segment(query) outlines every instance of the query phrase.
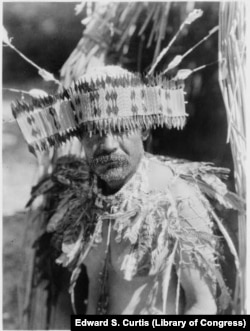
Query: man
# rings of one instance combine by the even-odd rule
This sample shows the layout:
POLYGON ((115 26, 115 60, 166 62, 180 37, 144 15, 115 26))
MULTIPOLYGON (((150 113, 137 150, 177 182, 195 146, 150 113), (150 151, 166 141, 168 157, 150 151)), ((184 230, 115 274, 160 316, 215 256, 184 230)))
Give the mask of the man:
MULTIPOLYGON (((132 184, 132 189, 136 190, 136 186, 143 185, 137 192, 128 190, 127 194, 134 194, 134 198, 140 200, 141 215, 137 217, 146 217, 146 212, 155 213, 159 211, 158 200, 159 192, 171 192, 171 198, 175 200, 180 199, 189 199, 196 211, 186 208, 182 213, 191 224, 190 225, 198 231, 203 231, 211 234, 206 223, 207 213, 205 209, 198 200, 193 189, 180 179, 176 179, 171 168, 150 157, 145 161, 142 141, 146 138, 146 133, 139 131, 124 134, 113 132, 101 137, 97 135, 89 139, 83 137, 83 143, 86 154, 86 158, 90 165, 91 170, 97 175, 101 195, 100 199, 114 195, 122 190, 124 195, 123 199, 130 199, 126 194, 126 188, 132 184), (143 174, 139 174, 141 161, 145 168, 143 174), (153 206, 149 206, 148 198, 153 199, 153 206), (145 201, 146 206, 143 205, 143 194, 146 194, 145 201)), ((147 299, 155 283, 155 279, 149 275, 139 275, 133 279, 124 279, 127 270, 123 266, 124 258, 132 248, 132 244, 126 239, 120 242, 115 241, 117 234, 113 227, 110 234, 109 288, 109 307, 108 313, 115 314, 138 314, 146 309, 147 299)), ((189 267, 187 255, 187 266, 182 266, 180 277, 182 286, 186 294, 184 303, 184 298, 180 301, 181 312, 188 314, 207 313, 216 314, 216 306, 212 291, 212 284, 202 278, 202 272, 189 267)), ((89 278, 89 303, 87 313, 95 314, 98 298, 98 276, 101 272, 102 262, 105 258, 105 244, 107 240, 109 223, 104 221, 102 225, 103 237, 102 245, 98 246, 90 251, 85 261, 89 278)), ((153 313, 157 312, 171 314, 175 314, 175 303, 176 297, 174 290, 169 293, 166 312, 162 309, 162 283, 160 284, 152 311, 146 311, 153 313)), ((172 274, 169 287, 176 288, 176 278, 172 274)), ((160 272, 164 278, 164 269, 160 272)), ((164 221, 168 223, 167 216, 164 221)), ((160 279, 163 284, 165 279, 160 279)), ((114 202, 113 208, 117 207, 114 202)), ((157 221, 152 218, 152 222, 157 221)))
MULTIPOLYGON (((75 311, 81 313, 85 307, 79 294, 84 284, 81 279, 82 267, 86 267, 88 286, 87 314, 216 314, 218 310, 227 306, 229 295, 218 265, 217 238, 213 233, 216 216, 205 194, 229 208, 235 207, 225 186, 216 175, 226 176, 227 170, 215 168, 208 164, 182 161, 150 155, 144 151, 143 142, 147 139, 150 129, 159 125, 182 128, 186 118, 183 94, 183 82, 169 81, 159 78, 143 78, 117 66, 107 66, 96 70, 84 76, 69 89, 56 96, 35 100, 29 105, 22 102, 13 106, 13 112, 29 145, 30 150, 35 153, 52 146, 57 146, 76 136, 84 146, 85 158, 79 158, 70 155, 59 158, 51 175, 45 178, 33 189, 31 202, 40 194, 46 194, 49 203, 46 207, 46 229, 44 236, 50 238, 46 245, 48 255, 70 271, 70 280, 66 280, 70 286, 71 300, 75 311), (217 295, 217 285, 219 285, 219 299, 217 295)), ((68 308, 68 296, 64 282, 57 297, 55 320, 63 324, 62 319, 68 308)), ((43 235, 38 241, 37 252, 41 253, 43 235)))

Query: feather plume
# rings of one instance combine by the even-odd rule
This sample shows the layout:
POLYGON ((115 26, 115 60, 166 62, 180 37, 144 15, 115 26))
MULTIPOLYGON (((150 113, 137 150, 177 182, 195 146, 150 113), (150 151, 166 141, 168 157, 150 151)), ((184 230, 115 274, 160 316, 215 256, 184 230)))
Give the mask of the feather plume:
POLYGON ((31 197, 27 203, 25 207, 27 208, 30 207, 33 202, 38 196, 49 192, 55 185, 55 183, 50 179, 52 178, 48 177, 40 181, 37 185, 32 188, 31 193, 31 197))

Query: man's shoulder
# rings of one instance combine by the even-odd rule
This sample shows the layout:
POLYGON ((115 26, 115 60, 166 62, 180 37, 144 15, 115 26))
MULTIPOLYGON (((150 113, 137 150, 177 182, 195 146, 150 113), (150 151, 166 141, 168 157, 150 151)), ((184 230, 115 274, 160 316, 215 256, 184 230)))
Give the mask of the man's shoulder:
MULTIPOLYGON (((183 222, 183 226, 187 224, 191 225, 193 228, 207 231, 208 220, 209 218, 206 203, 206 198, 204 194, 196 183, 188 177, 182 176, 184 174, 183 169, 180 171, 179 166, 185 164, 185 161, 176 159, 152 157, 153 158, 149 158, 149 165, 150 189, 158 191, 165 191, 169 193, 177 209, 178 214, 181 218, 183 222)), ((190 161, 186 161, 188 165, 190 161)))
POLYGON ((188 163, 190 162, 174 158, 171 158, 163 156, 155 156, 147 153, 148 162, 149 162, 148 170, 149 186, 151 190, 170 190, 174 197, 183 196, 190 196, 190 192, 194 192, 195 189, 191 182, 186 179, 182 178, 181 174, 178 171, 180 164, 188 163))
POLYGON ((148 171, 149 189, 153 191, 158 190, 163 191, 161 190, 166 190, 169 184, 173 178, 173 172, 169 166, 164 163, 156 157, 150 156, 148 159, 148 171))

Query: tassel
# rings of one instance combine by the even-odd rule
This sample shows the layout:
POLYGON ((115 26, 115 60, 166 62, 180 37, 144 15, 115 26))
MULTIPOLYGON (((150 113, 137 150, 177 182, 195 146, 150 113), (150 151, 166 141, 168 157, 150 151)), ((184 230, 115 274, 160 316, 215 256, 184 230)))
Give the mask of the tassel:
POLYGON ((176 300, 175 311, 176 315, 179 315, 179 310, 180 294, 180 276, 181 268, 182 267, 178 266, 177 271, 177 281, 176 296, 176 300))
POLYGON ((110 246, 111 226, 111 220, 109 220, 109 224, 108 231, 106 246, 105 254, 104 265, 102 272, 101 271, 99 280, 101 284, 100 289, 100 295, 98 300, 96 314, 99 315, 106 315, 107 313, 109 300, 108 291, 108 267, 110 256, 110 246))
POLYGON ((165 270, 163 272, 162 294, 163 295, 162 300, 163 298, 163 313, 166 314, 167 312, 167 301, 169 286, 172 268, 174 263, 174 260, 178 244, 178 241, 176 241, 174 245, 173 250, 171 254, 168 258, 165 270))
POLYGON ((137 260, 137 256, 136 252, 132 251, 124 257, 121 267, 121 271, 123 271, 123 278, 128 281, 131 281, 136 273, 137 273, 137 264, 138 264, 137 260))

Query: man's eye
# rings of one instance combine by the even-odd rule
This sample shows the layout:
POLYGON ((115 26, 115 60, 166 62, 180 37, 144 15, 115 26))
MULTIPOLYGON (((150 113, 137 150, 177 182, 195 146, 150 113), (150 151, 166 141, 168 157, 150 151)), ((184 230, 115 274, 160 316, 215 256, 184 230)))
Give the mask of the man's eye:
POLYGON ((93 132, 89 132, 87 131, 82 134, 83 139, 86 141, 93 141, 101 138, 107 135, 121 136, 126 135, 127 135, 132 132, 129 128, 122 127, 119 131, 118 128, 114 129, 110 130, 112 131, 104 132, 105 131, 101 132, 97 131, 93 132))
POLYGON ((116 129, 112 130, 112 133, 117 135, 118 133, 118 135, 121 134, 128 134, 131 130, 129 128, 121 127, 119 131, 117 127, 116 129))

